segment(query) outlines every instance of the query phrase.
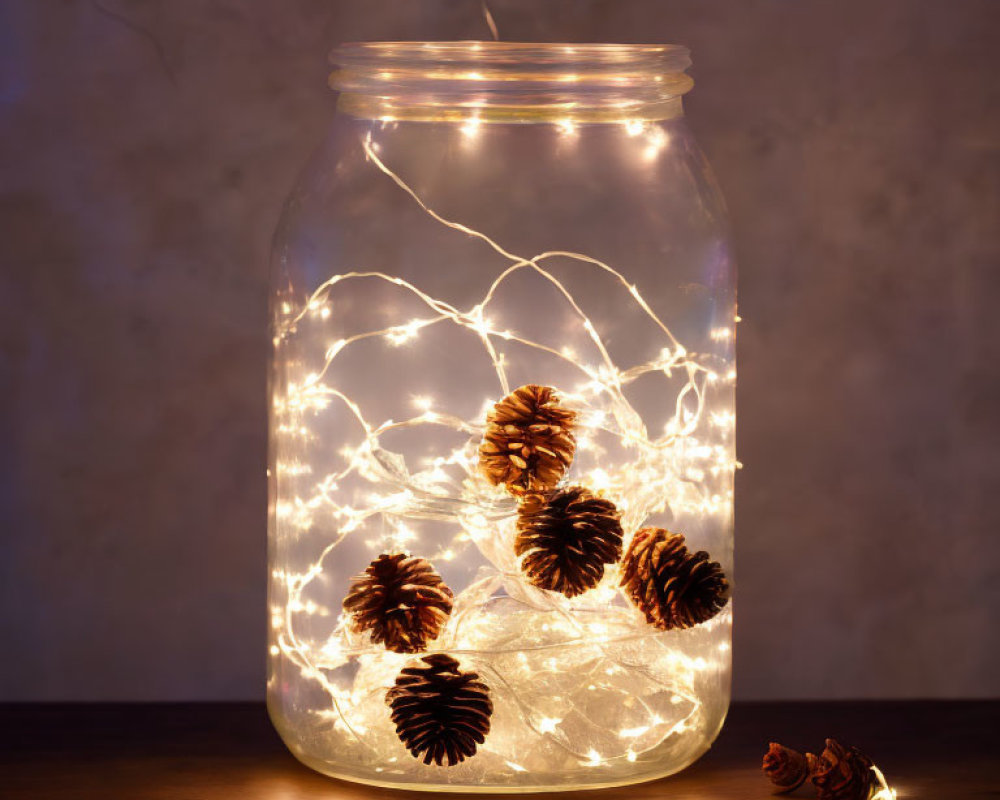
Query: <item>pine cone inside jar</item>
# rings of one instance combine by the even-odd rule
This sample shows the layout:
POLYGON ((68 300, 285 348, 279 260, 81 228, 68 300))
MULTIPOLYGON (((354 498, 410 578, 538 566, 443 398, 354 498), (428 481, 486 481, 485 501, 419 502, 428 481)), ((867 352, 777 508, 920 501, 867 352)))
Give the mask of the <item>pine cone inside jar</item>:
POLYGON ((635 534, 623 561, 622 584, 632 601, 645 615, 647 622, 662 630, 686 629, 704 622, 717 614, 728 603, 729 583, 719 563, 711 560, 705 550, 691 553, 686 546, 684 536, 663 529, 649 527, 640 530, 635 534))
POLYGON ((802 754, 772 741, 763 759, 762 769, 775 788, 775 793, 785 793, 793 791, 803 784, 810 773, 809 759, 802 754))
POLYGON ((549 387, 530 384, 520 387, 497 403, 488 414, 485 435, 479 449, 480 471, 494 485, 505 485, 510 492, 517 495, 533 492, 545 492, 555 487, 573 460, 576 444, 572 430, 577 413, 560 406, 557 392, 549 387))
POLYGON ((547 496, 529 495, 519 508, 514 552, 523 557, 521 567, 532 584, 540 588, 560 592, 568 597, 576 596, 597 585, 604 573, 605 565, 617 562, 622 552, 622 531, 619 511, 611 501, 599 497, 584 487, 573 486, 547 496))
POLYGON ((411 754, 429 764, 453 766, 476 753, 478 744, 482 744, 490 730, 490 720, 493 709, 489 689, 480 679, 476 672, 462 672, 457 660, 445 654, 432 654, 405 667, 386 696, 386 702, 390 705, 397 735, 411 754))
POLYGON ((827 739, 825 748, 816 761, 812 776, 812 781, 817 790, 819 800, 868 800, 876 781, 872 770, 873 762, 854 747, 846 748, 834 739, 827 739))
POLYGON ((427 560, 402 554, 382 554, 361 574, 354 577, 342 607, 352 616, 352 629, 358 632, 370 630, 373 642, 383 643, 387 649, 401 653, 415 653, 425 649, 427 642, 436 638, 452 610, 453 594, 427 560))

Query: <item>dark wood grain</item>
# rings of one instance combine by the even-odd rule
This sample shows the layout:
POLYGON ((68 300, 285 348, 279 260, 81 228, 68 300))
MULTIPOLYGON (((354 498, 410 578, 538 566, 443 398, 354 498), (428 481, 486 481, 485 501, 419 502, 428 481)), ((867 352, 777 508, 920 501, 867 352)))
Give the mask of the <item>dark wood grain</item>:
MULTIPOLYGON (((261 704, 48 704, 0 706, 0 797, 21 800, 219 800, 224 797, 245 800, 359 800, 363 798, 419 800, 433 795, 371 788, 327 779, 300 765, 283 747, 261 704)), ((969 800, 1000 797, 1000 702, 957 702, 903 702, 734 704, 723 732, 710 752, 680 775, 630 788, 534 796, 602 800, 669 798, 673 800, 763 800, 771 796, 758 765, 771 738, 802 748, 817 748, 828 735, 862 747, 884 769, 902 799, 969 800)), ((801 790, 795 796, 805 798, 812 794, 801 790)))

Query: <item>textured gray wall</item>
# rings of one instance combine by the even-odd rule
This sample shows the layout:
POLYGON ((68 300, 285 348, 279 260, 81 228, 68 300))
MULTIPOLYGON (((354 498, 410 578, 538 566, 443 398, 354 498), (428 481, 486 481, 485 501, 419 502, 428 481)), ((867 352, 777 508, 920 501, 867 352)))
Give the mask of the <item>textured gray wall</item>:
MULTIPOLYGON (((265 621, 265 290, 268 242, 284 195, 330 117, 334 98, 325 87, 327 50, 340 39, 484 38, 478 0, 94 0, 0 0, 0 531, 0 699, 257 698, 262 694, 265 621)), ((683 42, 694 48, 696 87, 687 109, 730 202, 741 272, 739 450, 746 467, 737 477, 737 697, 995 696, 1000 693, 998 554, 1000 483, 1000 4, 992 0, 798 0, 492 0, 503 38, 683 42)))

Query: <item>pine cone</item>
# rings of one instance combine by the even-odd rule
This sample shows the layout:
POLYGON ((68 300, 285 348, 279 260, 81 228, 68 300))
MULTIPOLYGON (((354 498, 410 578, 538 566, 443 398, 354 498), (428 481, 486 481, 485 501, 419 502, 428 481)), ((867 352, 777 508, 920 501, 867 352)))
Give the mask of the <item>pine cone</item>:
POLYGON ((867 800, 875 783, 874 774, 871 769, 873 762, 854 747, 847 749, 833 739, 827 739, 825 749, 817 760, 811 779, 817 790, 819 800, 867 800))
POLYGON ((481 472, 494 485, 504 484, 515 495, 550 490, 559 482, 573 460, 576 445, 572 430, 577 413, 559 406, 559 397, 553 388, 527 384, 517 389, 494 406, 487 416, 487 428, 479 450, 481 472))
POLYGON ((768 753, 764 756, 762 768, 765 774, 774 785, 776 793, 785 793, 793 791, 803 784, 810 773, 810 767, 808 759, 803 754, 774 742, 769 744, 768 753))
POLYGON ((685 545, 684 537, 659 528, 643 528, 636 533, 625 556, 621 585, 626 587, 631 600, 645 615, 648 622, 663 630, 685 629, 704 622, 718 613, 728 602, 729 585, 720 564, 711 560, 705 551, 691 553, 685 545))
POLYGON ((427 642, 437 637, 452 608, 453 593, 444 583, 441 577, 425 559, 401 554, 382 554, 361 574, 354 577, 347 595, 343 602, 343 608, 352 615, 352 628, 358 632, 370 629, 374 643, 384 643, 387 649, 402 653, 414 653, 425 649, 427 642))
POLYGON ((620 513, 613 503, 599 497, 582 486, 574 486, 543 497, 531 494, 519 508, 515 553, 523 557, 522 568, 532 584, 541 588, 560 592, 569 597, 576 596, 597 585, 604 573, 604 565, 617 562, 622 552, 622 529, 619 521, 620 513))
POLYGON ((458 661, 445 654, 432 654, 405 667, 386 696, 386 702, 390 705, 397 735, 415 758, 423 757, 423 764, 435 763, 440 767, 447 758, 447 765, 452 766, 474 755, 490 730, 490 719, 493 709, 488 687, 480 681, 477 672, 460 672, 458 661))

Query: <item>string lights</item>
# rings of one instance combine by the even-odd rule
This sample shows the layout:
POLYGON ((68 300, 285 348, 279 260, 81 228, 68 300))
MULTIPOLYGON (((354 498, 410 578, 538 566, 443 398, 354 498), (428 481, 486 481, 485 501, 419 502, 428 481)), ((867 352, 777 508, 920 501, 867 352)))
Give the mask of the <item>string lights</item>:
MULTIPOLYGON (((420 541, 419 522, 448 523, 457 533, 426 558, 444 564, 475 547, 484 564, 469 584, 456 593, 452 614, 427 653, 446 653, 481 674, 495 695, 492 731, 475 757, 451 768, 457 780, 483 774, 529 784, 540 775, 568 768, 624 775, 637 762, 656 763, 667 749, 688 761, 710 743, 726 700, 730 609, 692 630, 660 632, 648 626, 619 589, 620 570, 611 564, 595 589, 575 599, 538 589, 525 580, 514 552, 516 504, 477 474, 477 452, 486 412, 496 398, 484 398, 482 413, 473 419, 454 413, 425 391, 408 394, 412 417, 376 421, 333 375, 333 366, 362 341, 379 340, 394 348, 407 348, 428 331, 451 325, 476 335, 496 377, 498 398, 513 388, 503 348, 517 345, 559 360, 578 376, 575 385, 559 386, 565 404, 577 413, 577 449, 596 457, 615 447, 615 454, 572 478, 615 499, 627 538, 654 514, 728 522, 732 513, 733 413, 707 402, 713 387, 735 383, 735 372, 715 356, 690 351, 671 332, 634 284, 609 264, 582 253, 554 250, 528 256, 516 254, 485 234, 439 214, 382 160, 370 133, 362 144, 367 161, 439 225, 480 241, 506 263, 479 302, 461 309, 400 277, 378 271, 351 271, 331 276, 300 307, 284 304, 274 343, 279 349, 294 342, 305 322, 329 319, 334 298, 354 281, 378 281, 397 288, 425 309, 407 321, 325 342, 320 361, 289 380, 272 398, 278 476, 309 490, 283 494, 274 505, 277 541, 324 534, 310 563, 303 571, 273 570, 271 600, 272 658, 284 660, 322 691, 329 705, 315 710, 318 728, 337 741, 338 760, 376 766, 382 776, 403 776, 428 768, 408 757, 394 733, 382 698, 409 657, 376 647, 340 614, 340 596, 321 587, 339 546, 349 537, 362 537, 370 553, 413 551, 420 541), (611 278, 663 339, 656 358, 622 367, 613 359, 600 331, 549 264, 566 260, 611 278), (526 273, 556 291, 597 357, 589 361, 567 345, 545 342, 499 325, 490 313, 505 282, 526 273), (281 456, 323 436, 317 420, 334 405, 357 431, 352 443, 340 449, 343 467, 320 475, 306 459, 281 456), (673 412, 662 428, 652 431, 626 394, 638 380, 660 379, 673 412), (389 442, 403 432, 439 429, 458 441, 454 447, 417 459, 394 451, 389 442), (346 482, 368 487, 360 503, 358 494, 341 491, 346 482), (325 636, 316 636, 316 619, 329 617, 325 636)), ((640 120, 624 120, 625 135, 646 137, 642 156, 652 159, 670 143, 667 133, 640 120)), ((463 137, 477 136, 480 120, 471 115, 460 128, 463 137)), ((730 343, 733 327, 712 330, 712 342, 730 343)), ((577 135, 575 122, 556 123, 565 135, 577 135)))

